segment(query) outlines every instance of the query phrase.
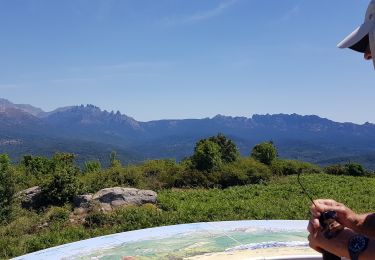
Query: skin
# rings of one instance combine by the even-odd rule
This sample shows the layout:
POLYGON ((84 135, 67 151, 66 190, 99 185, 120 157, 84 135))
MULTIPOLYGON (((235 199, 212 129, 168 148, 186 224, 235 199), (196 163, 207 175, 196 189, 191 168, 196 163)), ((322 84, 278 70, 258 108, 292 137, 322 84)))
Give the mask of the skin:
POLYGON ((372 56, 370 48, 369 44, 364 54, 364 59, 367 60, 372 60, 372 56))
POLYGON ((308 238, 312 248, 319 252, 323 250, 327 251, 339 256, 349 258, 348 246, 348 242, 351 237, 356 234, 363 234, 370 238, 370 241, 367 249, 360 256, 360 260, 374 259, 375 251, 375 214, 357 214, 343 204, 332 200, 325 199, 323 200, 315 200, 310 209, 312 216, 308 226, 308 230, 310 234, 308 238), (329 210, 334 210, 337 214, 337 221, 346 227, 337 237, 329 240, 324 237, 321 231, 319 220, 321 213, 329 210))

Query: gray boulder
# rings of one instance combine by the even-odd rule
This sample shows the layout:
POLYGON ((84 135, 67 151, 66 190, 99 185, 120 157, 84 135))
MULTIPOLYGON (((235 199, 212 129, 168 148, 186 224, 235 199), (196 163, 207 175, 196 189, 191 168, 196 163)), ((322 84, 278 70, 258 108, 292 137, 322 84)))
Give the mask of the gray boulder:
POLYGON ((21 206, 28 209, 33 208, 35 209, 40 207, 43 205, 42 194, 41 188, 39 186, 35 186, 25 190, 21 191, 16 194, 16 198, 20 199, 21 203, 21 206))
POLYGON ((85 195, 76 196, 73 201, 76 208, 83 210, 88 209, 94 206, 99 206, 101 210, 106 211, 110 211, 116 208, 123 206, 130 205, 134 205, 138 206, 149 203, 155 204, 157 199, 157 193, 153 191, 149 190, 141 190, 133 188, 114 187, 112 188, 106 188, 99 191, 93 195, 89 194, 85 195))

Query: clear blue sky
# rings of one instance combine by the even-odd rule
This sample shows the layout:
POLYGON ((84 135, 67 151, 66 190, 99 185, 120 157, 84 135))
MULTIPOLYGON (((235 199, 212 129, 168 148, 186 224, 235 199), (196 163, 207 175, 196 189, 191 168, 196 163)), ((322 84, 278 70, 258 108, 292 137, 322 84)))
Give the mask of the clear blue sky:
POLYGON ((375 122, 375 72, 371 63, 364 61, 361 54, 335 48, 337 43, 363 22, 368 0, 343 1, 337 0, 116 0, 0 0, 0 97, 6 98, 15 103, 28 103, 49 111, 61 106, 91 103, 108 110, 118 110, 141 121, 158 119, 211 117, 217 114, 248 117, 253 114, 282 113, 315 114, 341 122, 350 121, 358 123, 375 122))

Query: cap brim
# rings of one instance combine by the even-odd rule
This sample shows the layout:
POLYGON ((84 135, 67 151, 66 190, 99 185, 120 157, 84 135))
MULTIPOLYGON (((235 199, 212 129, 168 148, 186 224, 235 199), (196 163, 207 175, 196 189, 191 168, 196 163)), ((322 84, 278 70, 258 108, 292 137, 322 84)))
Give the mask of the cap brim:
MULTIPOLYGON (((370 22, 366 22, 359 27, 349 35, 341 42, 337 45, 337 47, 342 48, 351 48, 358 51, 362 52, 366 51, 362 49, 363 44, 359 44, 361 45, 361 47, 357 48, 352 48, 354 46, 362 41, 369 33, 373 28, 374 26, 374 22, 372 21, 368 21, 370 22)), ((363 47, 366 48, 367 46, 363 47)))

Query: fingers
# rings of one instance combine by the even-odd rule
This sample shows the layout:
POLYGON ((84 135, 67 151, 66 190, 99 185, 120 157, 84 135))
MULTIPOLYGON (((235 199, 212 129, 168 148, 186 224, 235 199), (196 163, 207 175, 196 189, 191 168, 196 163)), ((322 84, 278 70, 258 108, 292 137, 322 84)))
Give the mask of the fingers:
POLYGON ((320 224, 319 219, 322 213, 323 212, 331 210, 338 212, 345 210, 345 206, 343 204, 339 203, 334 200, 330 199, 316 199, 318 200, 314 200, 313 204, 311 205, 310 210, 312 217, 309 223, 308 227, 308 231, 311 233, 315 231, 320 228, 320 224))
POLYGON ((314 233, 320 228, 320 224, 318 219, 314 218, 312 218, 309 222, 307 229, 309 233, 314 233))
POLYGON ((343 213, 347 211, 347 209, 345 205, 334 200, 328 199, 317 199, 319 200, 314 200, 314 203, 311 205, 310 210, 313 216, 317 218, 319 218, 321 213, 326 211, 333 210, 337 212, 338 213, 343 213))
POLYGON ((320 253, 323 253, 323 251, 317 244, 316 234, 310 234, 308 237, 309 242, 309 246, 313 249, 320 253))

